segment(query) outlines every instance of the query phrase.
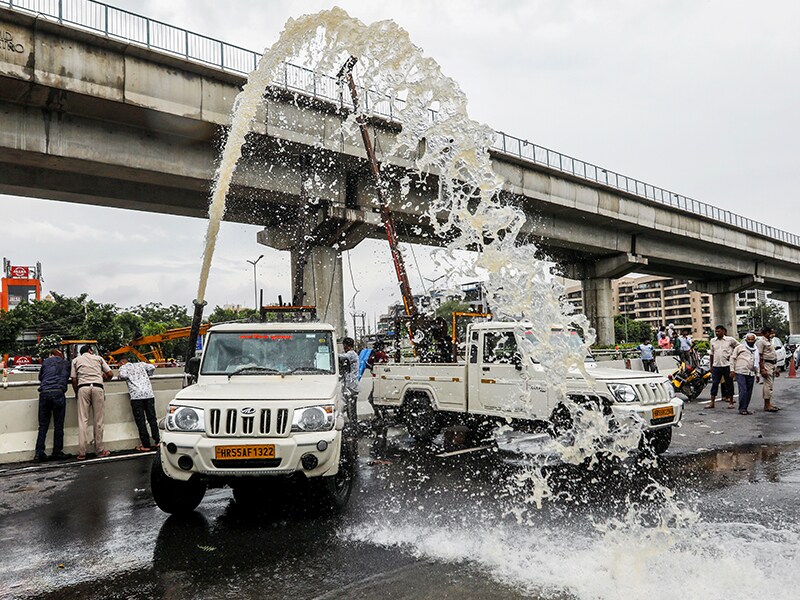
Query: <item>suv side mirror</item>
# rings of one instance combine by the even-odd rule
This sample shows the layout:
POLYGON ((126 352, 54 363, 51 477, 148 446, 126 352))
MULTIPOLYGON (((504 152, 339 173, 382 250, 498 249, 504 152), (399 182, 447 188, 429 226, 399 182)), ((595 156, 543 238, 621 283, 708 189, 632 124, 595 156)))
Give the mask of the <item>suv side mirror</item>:
POLYGON ((190 358, 186 365, 185 371, 195 379, 198 378, 201 359, 197 356, 190 358))

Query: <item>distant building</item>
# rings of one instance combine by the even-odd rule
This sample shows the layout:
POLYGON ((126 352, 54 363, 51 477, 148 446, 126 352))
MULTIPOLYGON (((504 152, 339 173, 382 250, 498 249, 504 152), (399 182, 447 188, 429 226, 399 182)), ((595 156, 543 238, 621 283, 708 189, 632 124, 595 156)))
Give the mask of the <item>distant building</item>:
POLYGON ((40 262, 33 266, 13 265, 8 259, 3 258, 3 267, 0 291, 0 310, 7 311, 21 304, 41 299, 41 266, 40 262))
MULTIPOLYGON (((671 324, 677 330, 690 329, 694 338, 708 338, 713 332, 713 315, 710 295, 690 290, 686 280, 655 276, 624 277, 612 281, 612 298, 617 314, 625 315, 632 319, 650 324, 654 329, 671 324)), ((762 290, 749 290, 737 294, 737 316, 741 324, 748 309, 766 300, 766 292, 762 290)), ((582 292, 580 282, 566 286, 566 299, 581 312, 583 312, 582 292)))

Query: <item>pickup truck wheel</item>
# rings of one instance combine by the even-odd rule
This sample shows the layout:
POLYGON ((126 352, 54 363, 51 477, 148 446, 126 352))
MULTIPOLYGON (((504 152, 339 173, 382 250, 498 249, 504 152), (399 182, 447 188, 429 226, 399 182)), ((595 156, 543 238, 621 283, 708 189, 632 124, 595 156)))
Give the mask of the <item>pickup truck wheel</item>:
POLYGON ((651 431, 645 432, 644 437, 645 444, 657 455, 662 454, 667 451, 671 443, 672 435, 672 426, 651 431))
POLYGON ((163 471, 160 454, 156 454, 151 470, 151 492, 157 506, 163 511, 170 514, 185 514, 194 511, 200 503, 205 495, 206 487, 204 483, 195 480, 181 481, 170 478, 163 471))
POLYGON ((408 432, 419 442, 427 443, 431 441, 439 431, 439 427, 438 416, 434 410, 427 395, 419 394, 415 394, 406 398, 403 403, 403 418, 408 432))
POLYGON ((552 436, 558 437, 572 430, 574 423, 571 412, 565 404, 559 403, 554 409, 550 417, 550 431, 552 436))
POLYGON ((339 467, 337 474, 332 476, 318 478, 314 483, 315 489, 324 508, 336 512, 340 512, 347 506, 355 482, 358 460, 357 440, 343 440, 342 445, 339 467))

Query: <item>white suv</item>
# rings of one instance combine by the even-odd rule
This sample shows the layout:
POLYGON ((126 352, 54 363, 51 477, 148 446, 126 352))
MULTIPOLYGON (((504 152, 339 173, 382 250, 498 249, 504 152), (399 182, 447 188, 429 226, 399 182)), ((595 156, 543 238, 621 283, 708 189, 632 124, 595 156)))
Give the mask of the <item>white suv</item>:
POLYGON ((208 332, 202 359, 192 359, 189 368, 198 382, 181 390, 169 404, 167 415, 161 422, 162 438, 151 476, 152 493, 158 507, 169 513, 191 512, 200 504, 207 488, 230 486, 238 503, 256 502, 264 490, 266 481, 283 482, 277 475, 290 476, 309 481, 326 504, 335 509, 343 508, 349 499, 357 460, 355 438, 345 434, 344 405, 337 358, 335 333, 332 326, 318 323, 269 323, 265 324, 230 324, 211 327, 208 332))

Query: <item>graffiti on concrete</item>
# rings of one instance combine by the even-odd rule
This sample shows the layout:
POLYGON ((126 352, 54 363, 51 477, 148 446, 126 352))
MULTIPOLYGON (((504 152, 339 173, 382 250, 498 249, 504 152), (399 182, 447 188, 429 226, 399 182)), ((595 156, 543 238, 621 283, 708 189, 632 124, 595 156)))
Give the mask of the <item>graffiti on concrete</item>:
POLYGON ((24 52, 24 48, 23 44, 19 43, 15 43, 11 32, 7 31, 0 31, 0 48, 3 52, 22 53, 24 52))

